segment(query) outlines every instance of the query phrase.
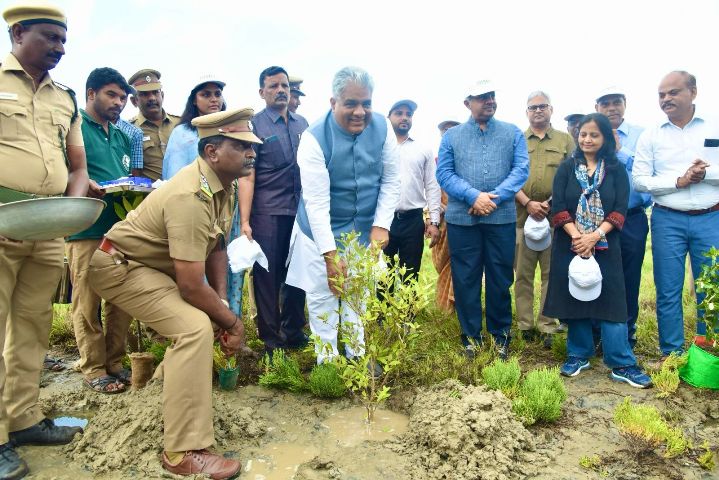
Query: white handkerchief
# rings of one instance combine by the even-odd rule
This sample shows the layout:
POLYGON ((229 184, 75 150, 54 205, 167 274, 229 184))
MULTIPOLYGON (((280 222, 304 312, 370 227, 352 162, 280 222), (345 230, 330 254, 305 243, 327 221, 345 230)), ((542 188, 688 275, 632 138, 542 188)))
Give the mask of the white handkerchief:
POLYGON ((227 252, 230 268, 233 273, 238 273, 253 266, 255 262, 268 271, 268 261, 258 242, 249 240, 245 234, 229 243, 227 248, 227 252))

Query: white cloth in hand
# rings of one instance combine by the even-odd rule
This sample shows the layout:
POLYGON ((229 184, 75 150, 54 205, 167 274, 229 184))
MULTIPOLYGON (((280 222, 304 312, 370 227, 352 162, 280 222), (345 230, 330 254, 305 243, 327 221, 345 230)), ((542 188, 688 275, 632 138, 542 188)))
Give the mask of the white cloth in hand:
POLYGON ((255 262, 269 272, 268 261, 258 242, 249 240, 245 234, 229 243, 227 248, 227 252, 230 268, 233 273, 238 273, 253 266, 255 262))

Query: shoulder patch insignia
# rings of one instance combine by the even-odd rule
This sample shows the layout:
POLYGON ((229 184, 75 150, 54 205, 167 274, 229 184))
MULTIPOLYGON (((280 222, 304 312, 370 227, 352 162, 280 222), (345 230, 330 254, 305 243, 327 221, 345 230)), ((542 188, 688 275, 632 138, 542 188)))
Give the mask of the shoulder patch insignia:
POLYGON ((200 176, 200 190, 204 193, 209 197, 212 198, 213 194, 208 182, 206 178, 202 173, 200 176))

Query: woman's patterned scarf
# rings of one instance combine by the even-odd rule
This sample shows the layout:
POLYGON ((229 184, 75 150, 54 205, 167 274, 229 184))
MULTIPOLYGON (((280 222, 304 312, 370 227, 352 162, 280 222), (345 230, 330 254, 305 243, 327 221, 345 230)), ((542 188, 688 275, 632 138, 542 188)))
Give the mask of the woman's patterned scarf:
MULTIPOLYGON (((575 167, 575 176, 582 189, 582 194, 580 195, 576 212, 576 217, 575 224, 581 234, 593 232, 603 222, 605 217, 600 195, 598 190, 602 183, 605 177, 605 163, 602 159, 598 159, 593 184, 589 184, 587 169, 586 164, 577 163, 575 167)), ((608 248, 608 242, 601 240, 596 244, 595 248, 601 250, 608 248)))

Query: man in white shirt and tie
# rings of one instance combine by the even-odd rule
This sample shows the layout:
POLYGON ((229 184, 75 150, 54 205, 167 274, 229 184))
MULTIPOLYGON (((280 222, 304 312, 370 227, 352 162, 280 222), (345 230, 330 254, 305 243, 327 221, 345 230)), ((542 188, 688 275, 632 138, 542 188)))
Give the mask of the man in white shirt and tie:
POLYGON ((407 279, 417 278, 421 267, 425 236, 431 238, 430 248, 434 247, 439 237, 439 225, 441 210, 441 192, 435 176, 436 165, 431 150, 417 142, 408 135, 412 125, 412 117, 418 105, 413 101, 406 99, 397 101, 390 109, 388 116, 398 143, 399 161, 399 168, 401 183, 400 201, 395 211, 389 235, 389 242, 383 251, 392 262, 393 255, 398 255, 399 265, 407 268, 407 279), (423 211, 426 206, 429 211, 429 219, 425 225, 423 211))
MULTIPOLYGON (((675 352, 682 353, 684 346, 684 332, 682 302, 683 279, 685 274, 685 256, 689 253, 695 278, 701 273, 702 267, 709 259, 702 254, 719 243, 719 125, 705 116, 693 103, 697 95, 696 77, 684 71, 674 71, 663 77, 658 90, 660 107, 667 115, 667 121, 642 133, 637 144, 633 172, 633 181, 636 191, 650 193, 654 202, 651 218, 651 229, 654 276, 657 294, 657 315, 660 348, 663 357, 675 352)), ((697 333, 702 336, 706 331, 706 325, 700 319, 697 323, 697 333)), ((703 295, 699 294, 696 301, 701 302, 703 295)))

